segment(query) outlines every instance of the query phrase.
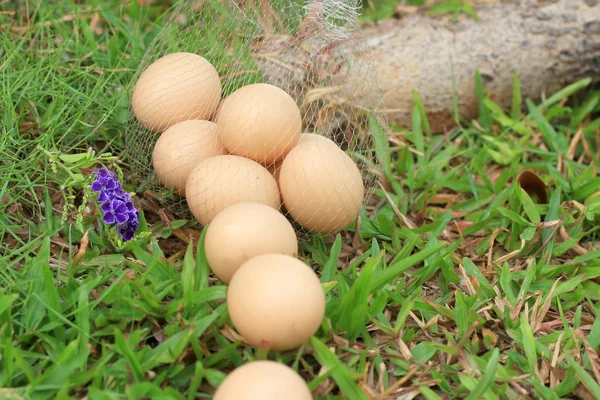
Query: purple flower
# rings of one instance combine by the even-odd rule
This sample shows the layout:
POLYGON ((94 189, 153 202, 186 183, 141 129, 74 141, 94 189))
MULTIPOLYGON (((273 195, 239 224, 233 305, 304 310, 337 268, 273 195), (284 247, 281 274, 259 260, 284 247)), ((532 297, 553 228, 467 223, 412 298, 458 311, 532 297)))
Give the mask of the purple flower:
POLYGON ((128 241, 132 239, 135 233, 135 232, 139 226, 139 222, 136 220, 129 222, 126 226, 119 228, 118 232, 120 236, 121 236, 123 240, 128 241))
POLYGON ((101 208, 104 214, 103 221, 108 224, 112 224, 116 222, 118 226, 122 225, 128 221, 129 217, 128 211, 125 202, 117 198, 115 198, 102 204, 101 208))
POLYGON ((126 241, 131 240, 139 226, 139 213, 136 209, 130 194, 123 192, 121 182, 117 180, 116 174, 104 168, 102 168, 92 174, 97 177, 90 186, 91 190, 98 193, 98 197, 97 201, 101 204, 101 209, 103 213, 102 221, 108 225, 116 224, 117 232, 122 239, 126 241))
POLYGON ((90 187, 93 191, 98 193, 98 201, 102 203, 111 200, 122 193, 122 187, 120 182, 116 178, 116 174, 104 168, 102 168, 92 174, 96 176, 96 179, 92 183, 90 187))

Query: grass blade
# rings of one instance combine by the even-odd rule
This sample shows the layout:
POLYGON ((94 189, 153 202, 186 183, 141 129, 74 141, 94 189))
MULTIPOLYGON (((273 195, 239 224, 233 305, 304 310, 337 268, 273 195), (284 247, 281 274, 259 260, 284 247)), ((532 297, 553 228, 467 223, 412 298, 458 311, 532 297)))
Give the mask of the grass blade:
POLYGON ((581 365, 576 362, 568 352, 565 352, 564 354, 569 363, 575 371, 575 373, 580 380, 583 385, 593 394, 595 398, 600 399, 600 385, 596 381, 581 365))
POLYGON ((521 117, 522 102, 522 98, 520 84, 520 80, 518 75, 516 71, 513 74, 513 94, 512 98, 511 117, 515 120, 519 120, 521 117))
POLYGON ((195 272, 194 270, 196 266, 193 253, 193 245, 191 241, 189 243, 184 257, 181 275, 181 282, 183 293, 183 299, 184 309, 188 315, 192 312, 192 294, 194 290, 195 282, 195 272))
POLYGON ((341 328, 346 332, 347 340, 354 341, 363 330, 365 325, 369 320, 369 314, 368 299, 371 292, 371 281, 373 272, 381 262, 385 253, 382 251, 375 257, 370 258, 361 270, 360 274, 348 292, 343 296, 342 301, 334 318, 341 328))
POLYGON ((338 234, 334 243, 331 248, 330 254, 329 258, 325 264, 321 274, 321 282, 324 283, 329 282, 333 280, 338 268, 339 256, 341 249, 342 244, 341 241, 341 235, 338 234))
POLYGON ((144 375, 142 367, 139 361, 125 339, 121 331, 116 328, 114 332, 115 340, 115 345, 124 356, 130 368, 130 370, 134 380, 137 382, 144 382, 144 375))
POLYGON ((465 400, 476 400, 482 398, 483 394, 494 384, 496 372, 500 355, 498 348, 494 349, 486 367, 485 372, 477 385, 466 398, 465 400))
POLYGON ((389 265, 387 269, 384 270, 375 276, 372 283, 371 292, 381 289, 384 286, 389 283, 393 283, 397 277, 401 274, 427 258, 441 251, 446 245, 441 243, 425 249, 404 259, 396 261, 396 262, 389 265))
POLYGON ((529 365, 529 373, 535 374, 537 366, 537 355, 535 345, 535 341, 533 333, 525 314, 521 314, 520 321, 520 328, 522 337, 522 341, 520 344, 524 351, 529 365))
POLYGON ((320 364, 327 369, 342 392, 345 398, 356 400, 368 400, 366 393, 359 387, 348 368, 340 361, 336 355, 329 350, 325 344, 315 337, 311 337, 311 344, 315 352, 315 356, 320 364))

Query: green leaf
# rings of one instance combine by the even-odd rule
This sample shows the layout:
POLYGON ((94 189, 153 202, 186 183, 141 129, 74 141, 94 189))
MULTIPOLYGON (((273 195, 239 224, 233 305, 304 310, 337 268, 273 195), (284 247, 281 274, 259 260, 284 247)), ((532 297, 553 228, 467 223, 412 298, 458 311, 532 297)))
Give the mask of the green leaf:
POLYGON ((526 214, 531 222, 538 224, 541 222, 541 218, 540 213, 536 205, 528 194, 521 187, 517 187, 516 191, 519 198, 526 214))
POLYGON ((327 369, 340 389, 344 398, 356 400, 368 400, 368 397, 364 391, 360 389, 360 388, 345 364, 341 362, 335 354, 331 352, 327 346, 317 338, 313 336, 310 341, 315 353, 315 357, 320 364, 327 369))
POLYGON ((84 368, 86 365, 90 351, 87 347, 82 351, 78 350, 80 346, 78 340, 74 340, 68 344, 56 359, 50 368, 46 369, 42 376, 38 378, 35 384, 38 389, 44 388, 47 389, 58 389, 66 385, 71 378, 73 373, 78 369, 84 368))
POLYGON ((1 292, 0 293, 0 315, 1 315, 9 310, 12 304, 18 297, 16 294, 6 295, 1 292))
POLYGON ((43 297, 45 271, 48 271, 47 267, 50 255, 50 238, 46 237, 43 241, 37 255, 28 265, 28 270, 26 275, 24 281, 28 287, 26 291, 26 300, 21 313, 25 317, 22 321, 24 324, 23 331, 31 331, 36 330, 46 314, 47 309, 41 301, 43 297))
POLYGON ((406 301, 401 302, 401 307, 397 317, 394 330, 397 334, 404 326, 406 319, 412 310, 415 303, 415 298, 419 295, 421 291, 417 290, 410 298, 405 300, 406 301))
POLYGON ((478 119, 481 126, 486 129, 490 129, 492 123, 492 119, 489 110, 489 108, 485 106, 485 98, 486 100, 485 88, 481 74, 477 69, 475 77, 475 88, 476 94, 478 98, 479 104, 479 117, 478 119))
POLYGON ((587 182, 572 193, 570 197, 574 200, 581 201, 587 198, 591 195, 599 191, 600 191, 600 177, 591 180, 587 182))
POLYGON ((114 334, 115 338, 115 345, 124 356, 129 366, 133 379, 137 382, 144 382, 144 373, 140 363, 133 351, 129 346, 123 335, 119 329, 115 328, 114 334))
POLYGON ((195 284, 194 286, 195 290, 203 289, 208 287, 209 279, 210 267, 208 263, 204 249, 205 238, 207 233, 208 229, 203 229, 202 233, 197 245, 196 252, 196 259, 195 276, 194 280, 195 284))
POLYGON ((537 356, 534 337, 533 332, 528 322, 524 313, 522 313, 520 319, 520 327, 522 338, 522 342, 520 344, 524 351, 529 365, 529 372, 534 373, 536 369, 537 363, 537 356))
POLYGON ((537 229, 533 227, 528 227, 520 234, 519 238, 526 241, 530 241, 534 238, 535 234, 537 231, 537 229))
POLYGON ((188 315, 192 312, 192 294, 194 290, 195 282, 195 272, 194 270, 196 265, 195 260, 193 253, 193 245, 191 241, 188 245, 186 253, 183 262, 182 270, 181 275, 181 283, 183 291, 183 297, 184 309, 188 315))
POLYGON ((513 276, 508 265, 505 263, 502 268, 500 276, 500 283, 502 290, 506 295, 510 303, 513 307, 516 305, 517 299, 516 295, 515 295, 511 285, 512 283, 513 276))
POLYGON ((4 339, 2 357, 2 361, 4 369, 0 375, 0 387, 12 387, 12 383, 14 372, 14 363, 12 338, 7 335, 4 339), (2 380, 1 378, 5 378, 2 380))
POLYGON ((399 275, 431 256, 441 251, 445 246, 445 244, 441 243, 425 249, 418 253, 412 255, 406 258, 401 258, 397 257, 388 267, 373 278, 372 282, 371 293, 382 288, 387 284, 393 284, 399 275))
POLYGON ((421 122, 424 130, 427 137, 431 138, 432 134, 426 111, 424 106, 417 91, 414 89, 412 95, 415 106, 419 112, 421 122))
POLYGON ((463 260, 463 266, 465 270, 469 276, 474 276, 481 287, 486 296, 494 296, 495 292, 493 288, 487 279, 482 273, 480 268, 473 263, 469 258, 465 257, 463 260))
POLYGON ((486 366, 485 371, 478 384, 477 385, 466 398, 465 400, 476 400, 482 398, 483 394, 494 384, 496 372, 500 355, 498 348, 494 349, 490 358, 486 366))
POLYGON ((492 117, 501 125, 506 128, 511 129, 520 134, 527 136, 532 134, 531 130, 522 122, 512 119, 505 115, 502 109, 495 103, 491 99, 487 98, 484 101, 485 106, 492 112, 492 117))
POLYGON ((386 175, 389 180, 393 180, 393 174, 391 168, 391 155, 387 135, 377 120, 376 116, 372 112, 369 116, 369 127, 373 135, 375 149, 375 153, 379 163, 383 168, 386 175))
POLYGON ((576 362, 568 352, 564 352, 564 355, 580 380, 583 385, 593 394, 595 398, 600 399, 600 385, 596 381, 581 365, 576 362))
POLYGON ((521 117, 522 102, 522 98, 520 84, 520 80, 517 72, 515 70, 513 73, 513 94, 512 98, 511 117, 515 120, 519 120, 521 117))
POLYGON ((576 112, 574 112, 572 116, 571 127, 575 129, 593 112, 596 107, 600 102, 600 91, 591 91, 588 96, 584 102, 581 106, 577 108, 576 112))
POLYGON ((558 103, 564 99, 569 97, 579 91, 588 86, 592 83, 592 78, 585 78, 570 85, 560 90, 553 95, 548 98, 542 105, 546 109, 551 106, 558 103))
POLYGON ((63 161, 67 163, 76 163, 88 157, 89 157, 89 153, 85 152, 87 153, 73 154, 63 154, 59 155, 59 158, 63 161))
MULTIPOLYGON (((557 220, 559 217, 559 210, 561 199, 561 192, 560 187, 557 187, 555 191, 553 192, 549 202, 549 206, 548 210, 546 214, 545 222, 549 222, 557 220)), ((544 251, 544 255, 551 254, 553 253, 555 237, 550 238, 551 233, 552 235, 553 228, 545 228, 542 233, 542 239, 544 243, 549 240, 547 247, 544 251)))
POLYGON ((79 331, 79 339, 80 347, 79 351, 83 352, 87 350, 87 346, 89 342, 90 330, 90 325, 89 293, 86 285, 82 285, 79 290, 78 303, 78 310, 76 316, 76 325, 79 331))
POLYGON ((365 325, 370 320, 369 313, 368 300, 370 293, 373 272, 382 261, 385 252, 381 251, 376 257, 371 257, 362 268, 360 274, 348 292, 343 297, 340 305, 334 315, 334 318, 342 329, 346 331, 347 340, 354 341, 364 329, 365 325))
MULTIPOLYGON (((479 385, 479 381, 474 377, 462 374, 459 374, 458 377, 462 385, 470 392, 474 391, 479 385)), ((483 397, 479 397, 487 400, 496 400, 499 398, 495 395, 489 389, 484 392, 483 397)))
POLYGON ((511 211, 504 207, 500 207, 496 209, 500 214, 512 221, 518 224, 533 227, 536 225, 528 221, 519 215, 512 211, 511 211))
POLYGON ((433 390, 426 386, 419 386, 419 390, 422 395, 428 400, 441 400, 441 397, 436 394, 433 390))
POLYGON ((333 280, 338 268, 339 259, 339 255, 341 250, 342 243, 341 242, 341 235, 338 234, 335 241, 332 246, 330 252, 330 256, 325 264, 321 274, 321 282, 324 283, 329 282, 333 280))
POLYGON ((183 330, 172 336, 153 349, 146 353, 140 365, 140 371, 142 363, 144 368, 148 370, 153 369, 162 364, 167 364, 175 362, 189 343, 190 339, 200 337, 211 325, 215 320, 225 313, 226 309, 226 303, 220 306, 210 314, 193 322, 189 329, 183 330))
POLYGON ((421 124, 421 119, 420 114, 417 108, 415 107, 412 113, 413 138, 413 139, 417 152, 417 159, 419 166, 423 167, 425 162, 424 155, 425 152, 424 147, 424 141, 422 129, 421 124))
POLYGON ((469 314, 469 310, 466 304, 464 294, 461 292, 456 292, 455 307, 455 321, 459 330, 460 334, 465 334, 469 326, 469 322, 468 320, 469 314))
POLYGON ((528 109, 535 120, 548 148, 555 152, 563 154, 566 152, 569 147, 565 136, 557 134, 555 130, 542 114, 539 108, 537 107, 528 99, 526 102, 528 109))
POLYGON ((438 350, 428 342, 421 342, 411 349, 411 355, 417 362, 422 363, 426 363, 435 355, 438 350))
POLYGON ((480 18, 473 6, 469 3, 465 1, 462 4, 462 11, 466 14, 468 15, 475 20, 479 22, 480 18))

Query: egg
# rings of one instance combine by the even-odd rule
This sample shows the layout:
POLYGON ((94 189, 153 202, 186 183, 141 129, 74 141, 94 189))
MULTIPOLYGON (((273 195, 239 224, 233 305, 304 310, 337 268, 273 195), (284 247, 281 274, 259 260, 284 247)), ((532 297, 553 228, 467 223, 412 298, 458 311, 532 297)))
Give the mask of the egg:
POLYGON ((333 233, 346 227, 354 221, 358 216, 362 206, 364 195, 364 187, 360 171, 352 159, 337 146, 333 146, 322 140, 315 140, 306 142, 297 146, 290 152, 282 163, 279 179, 279 186, 284 207, 292 218, 302 226, 311 231, 321 233, 333 233))
POLYGON ((241 265, 231 280, 227 292, 227 304, 230 318, 234 326, 249 344, 256 347, 279 351, 289 350, 297 347, 312 337, 319 328, 325 314, 325 295, 319 279, 312 268, 292 256, 280 254, 264 254, 252 258, 241 265))
POLYGON ((175 193, 185 197, 185 185, 190 172, 195 166, 205 159, 218 155, 227 154, 217 134, 217 125, 211 122, 202 120, 188 120, 174 125, 165 130, 159 138, 155 145, 152 156, 153 166, 160 183, 169 188, 175 189, 175 193))
POLYGON ((299 140, 298 145, 309 142, 315 142, 327 143, 332 145, 338 147, 336 143, 330 139, 324 136, 312 133, 302 133, 299 140))
POLYGON ((248 202, 253 202, 265 204, 275 209, 279 209, 281 204, 280 196, 277 183, 274 178, 265 167, 249 159, 233 155, 219 155, 200 162, 190 173, 185 188, 187 204, 196 219, 203 225, 209 224, 216 215, 227 207, 237 203, 248 202))
MULTIPOLYGON (((337 145, 331 140, 321 135, 310 133, 302 133, 299 140, 297 145, 308 142, 317 141, 324 143, 328 143, 329 144, 337 147, 337 145)), ((267 165, 268 170, 275 178, 279 184, 279 178, 282 164, 284 160, 281 160, 267 165)))
POLYGON ((266 205, 258 203, 238 203, 224 209, 213 219, 207 229, 204 248, 208 263, 215 275, 225 283, 229 283, 233 275, 242 264, 251 258, 262 254, 277 253, 293 256, 298 253, 298 244, 296 235, 292 226, 285 216, 276 210, 266 205))
POLYGON ((222 99, 218 104, 216 109, 213 114, 211 118, 211 121, 217 124, 218 124, 219 119, 219 115, 223 102, 227 99, 222 99))
POLYGON ((282 161, 278 161, 280 162, 275 162, 270 164, 267 166, 267 170, 273 175, 277 182, 279 182, 279 176, 281 168, 282 161))
POLYGON ((284 399, 289 400, 312 400, 312 395, 305 381, 291 368, 283 364, 274 361, 264 360, 247 363, 233 370, 221 383, 213 396, 213 400, 280 400, 284 399))
POLYGON ((273 85, 259 83, 244 86, 232 93, 222 102, 218 115, 219 134, 225 146, 231 154, 243 156, 254 160, 264 165, 268 165, 276 161, 282 160, 289 151, 297 144, 301 134, 302 120, 299 109, 292 97, 283 90, 273 85))
POLYGON ((163 56, 152 63, 143 71, 134 87, 132 97, 132 109, 136 118, 143 127, 155 132, 161 132, 167 128, 179 122, 192 119, 208 120, 215 112, 221 95, 222 89, 219 75, 214 66, 204 58, 196 54, 185 52, 178 52, 163 56))

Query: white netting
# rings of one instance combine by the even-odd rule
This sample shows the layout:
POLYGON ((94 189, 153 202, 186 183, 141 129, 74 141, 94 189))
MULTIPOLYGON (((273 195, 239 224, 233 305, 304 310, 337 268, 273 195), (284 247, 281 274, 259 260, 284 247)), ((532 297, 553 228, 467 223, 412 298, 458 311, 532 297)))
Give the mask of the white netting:
POLYGON ((366 43, 360 39, 358 20, 361 2, 357 0, 192 0, 180 2, 162 31, 149 48, 134 78, 130 116, 126 133, 127 157, 146 191, 175 216, 189 217, 191 212, 201 224, 206 224, 225 207, 233 203, 251 201, 267 204, 290 216, 299 232, 336 232, 354 222, 362 205, 366 204, 380 172, 374 149, 373 120, 385 134, 387 128, 382 98, 366 43))

